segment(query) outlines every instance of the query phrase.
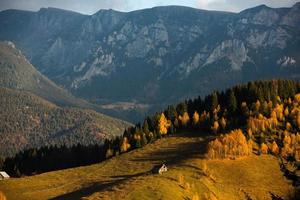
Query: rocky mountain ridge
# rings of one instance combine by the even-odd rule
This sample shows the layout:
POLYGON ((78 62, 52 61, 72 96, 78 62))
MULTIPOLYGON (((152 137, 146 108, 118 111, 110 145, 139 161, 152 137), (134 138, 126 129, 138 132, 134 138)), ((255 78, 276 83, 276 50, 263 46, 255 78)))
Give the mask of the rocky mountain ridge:
POLYGON ((292 8, 270 8, 263 5, 236 13, 209 11, 177 6, 158 7, 125 13, 112 10, 101 10, 91 16, 53 8, 42 9, 37 12, 10 10, 0 12, 0 40, 11 40, 21 47, 27 57, 40 71, 51 79, 67 88, 75 94, 97 102, 110 102, 121 101, 149 103, 173 102, 183 98, 206 94, 212 90, 225 88, 234 84, 256 79, 277 78, 290 78, 299 79, 300 28, 300 3, 296 3, 292 8))

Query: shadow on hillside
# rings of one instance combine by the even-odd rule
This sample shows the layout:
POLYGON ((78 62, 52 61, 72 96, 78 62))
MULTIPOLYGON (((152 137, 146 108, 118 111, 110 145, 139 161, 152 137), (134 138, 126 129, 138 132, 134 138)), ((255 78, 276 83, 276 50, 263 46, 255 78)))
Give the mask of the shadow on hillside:
POLYGON ((202 140, 197 140, 179 144, 175 146, 171 145, 171 147, 164 147, 157 149, 145 154, 144 153, 142 157, 131 159, 131 161, 138 162, 152 162, 156 164, 166 163, 168 165, 176 165, 180 164, 183 160, 185 160, 189 158, 198 158, 203 159, 205 156, 207 145, 210 140, 210 139, 207 138, 202 140))
MULTIPOLYGON (((153 166, 157 164, 165 163, 169 166, 176 165, 181 165, 182 161, 190 158, 204 158, 206 150, 207 144, 211 138, 209 137, 205 137, 201 140, 198 136, 197 139, 188 142, 184 142, 177 144, 171 144, 166 147, 157 148, 145 153, 142 156, 129 160, 134 163, 137 162, 150 162, 153 166)), ((131 174, 118 176, 111 176, 110 178, 114 180, 96 182, 92 183, 87 186, 80 189, 76 191, 53 198, 51 200, 60 200, 67 199, 78 200, 82 198, 93 194, 93 193, 105 191, 123 183, 130 179, 151 174, 151 170, 149 171, 145 171, 141 173, 137 173, 132 175, 131 174)))
POLYGON ((116 180, 97 182, 92 183, 85 187, 84 187, 79 190, 69 193, 50 199, 51 200, 79 200, 83 197, 85 197, 91 195, 96 192, 101 192, 123 183, 132 178, 138 177, 141 176, 147 175, 151 172, 148 171, 148 172, 139 173, 131 175, 116 176, 112 176, 110 177, 116 180))

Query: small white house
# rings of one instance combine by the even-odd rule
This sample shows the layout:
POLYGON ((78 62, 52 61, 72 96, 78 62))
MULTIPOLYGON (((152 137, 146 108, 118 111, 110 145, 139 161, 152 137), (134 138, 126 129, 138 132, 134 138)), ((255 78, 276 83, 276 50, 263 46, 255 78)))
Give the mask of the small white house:
POLYGON ((153 168, 152 171, 154 173, 162 174, 162 173, 167 171, 168 170, 166 165, 164 164, 160 165, 158 165, 153 168))
POLYGON ((0 180, 2 180, 10 178, 10 176, 4 171, 0 171, 0 180))
POLYGON ((168 170, 166 165, 164 164, 160 167, 159 172, 159 174, 162 174, 163 172, 167 172, 167 170, 168 170))

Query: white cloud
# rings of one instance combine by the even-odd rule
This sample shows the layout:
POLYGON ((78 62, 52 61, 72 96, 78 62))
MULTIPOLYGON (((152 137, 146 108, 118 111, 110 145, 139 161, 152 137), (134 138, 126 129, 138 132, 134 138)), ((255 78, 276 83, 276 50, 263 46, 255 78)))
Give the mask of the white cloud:
POLYGON ((223 3, 226 1, 224 0, 197 0, 197 6, 201 8, 201 7, 205 7, 209 5, 209 4, 216 3, 221 3, 219 2, 223 3))

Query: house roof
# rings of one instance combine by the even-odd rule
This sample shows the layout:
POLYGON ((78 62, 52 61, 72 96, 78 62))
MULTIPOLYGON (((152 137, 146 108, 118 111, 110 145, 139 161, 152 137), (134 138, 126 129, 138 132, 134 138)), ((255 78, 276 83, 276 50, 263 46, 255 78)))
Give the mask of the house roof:
POLYGON ((9 178, 10 176, 4 171, 0 171, 0 176, 2 176, 4 178, 9 178))

